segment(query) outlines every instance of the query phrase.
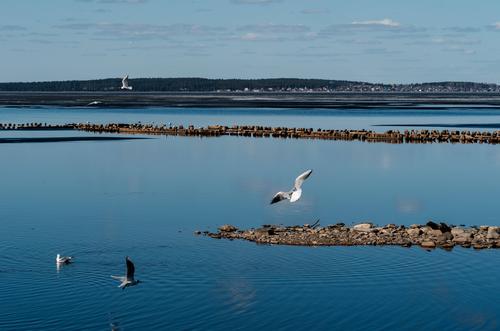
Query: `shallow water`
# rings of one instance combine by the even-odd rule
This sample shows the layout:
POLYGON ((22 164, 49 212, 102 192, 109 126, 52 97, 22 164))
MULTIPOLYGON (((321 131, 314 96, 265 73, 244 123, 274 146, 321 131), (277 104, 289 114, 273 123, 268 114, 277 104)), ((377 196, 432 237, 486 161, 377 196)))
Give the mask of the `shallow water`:
MULTIPOLYGON (((320 248, 264 246, 246 242, 222 241, 192 235, 195 230, 214 229, 225 222, 246 228, 268 223, 297 224, 310 223, 319 218, 322 224, 371 220, 377 223, 424 223, 430 218, 455 224, 481 224, 500 225, 498 214, 500 147, 493 145, 456 145, 448 144, 400 145, 351 142, 238 138, 157 137, 143 140, 1 144, 0 233, 0 309, 0 329, 110 329, 111 322, 123 330, 148 329, 346 329, 363 330, 386 329, 494 330, 500 328, 499 286, 500 256, 499 250, 477 251, 463 249, 426 251, 419 248, 379 247, 326 247, 320 248), (303 197, 296 203, 267 204, 276 191, 290 188, 296 175, 309 167, 315 170, 305 185, 303 197), (136 277, 145 282, 121 292, 109 275, 124 273, 124 255, 130 255, 136 264, 136 277), (76 263, 57 270, 54 261, 56 253, 75 255, 76 263)), ((212 124, 256 124, 335 128, 369 128, 376 124, 403 123, 500 123, 500 111, 485 110, 401 111, 261 110, 149 109, 128 110, 0 108, 0 122, 144 122, 203 125, 212 124)), ((81 132, 0 132, 0 137, 46 137, 89 136, 81 132)))

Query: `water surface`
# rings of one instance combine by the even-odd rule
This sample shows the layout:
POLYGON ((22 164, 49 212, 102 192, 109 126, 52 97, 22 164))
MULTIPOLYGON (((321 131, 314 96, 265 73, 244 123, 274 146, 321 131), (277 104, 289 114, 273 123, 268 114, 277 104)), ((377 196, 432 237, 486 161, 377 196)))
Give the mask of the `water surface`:
MULTIPOLYGON (((268 223, 301 224, 320 219, 322 224, 370 220, 378 224, 393 223, 403 224, 424 223, 430 218, 455 224, 500 225, 498 202, 499 190, 500 146, 490 145, 416 144, 403 145, 281 139, 166 137, 142 140, 0 144, 2 179, 0 191, 0 283, 9 285, 0 287, 0 330, 109 329, 111 322, 124 330, 147 329, 293 329, 494 330, 500 328, 499 286, 500 258, 498 250, 476 251, 459 248, 451 252, 393 247, 324 247, 320 248, 265 246, 246 242, 224 241, 194 236, 192 231, 211 229, 227 222, 245 228, 268 223), (291 188, 294 177, 307 168, 315 170, 304 186, 304 196, 295 204, 268 205, 274 192, 291 188), (124 273, 124 255, 130 255, 136 264, 137 277, 145 282, 121 292, 109 275, 124 273), (76 263, 57 270, 54 261, 56 253, 75 255, 76 263)), ((128 110, 0 108, 0 122, 127 122, 189 124, 256 124, 335 128, 370 128, 374 124, 402 123, 499 123, 500 112, 493 110, 400 111, 379 111, 146 109, 128 110)), ((82 132, 0 132, 0 137, 76 137, 90 135, 82 132)))

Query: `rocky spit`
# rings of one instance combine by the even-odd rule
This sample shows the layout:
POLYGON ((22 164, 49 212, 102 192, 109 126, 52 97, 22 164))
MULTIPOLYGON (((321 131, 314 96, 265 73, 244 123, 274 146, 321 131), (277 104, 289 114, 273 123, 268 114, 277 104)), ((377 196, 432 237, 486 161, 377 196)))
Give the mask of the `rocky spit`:
POLYGON ((370 130, 331 130, 307 128, 270 127, 262 126, 241 126, 237 125, 231 126, 214 125, 205 127, 160 125, 144 124, 139 123, 135 124, 111 123, 107 124, 73 123, 61 125, 50 125, 39 123, 16 124, 10 123, 0 123, 0 130, 77 130, 98 133, 109 133, 180 136, 214 137, 227 136, 286 138, 297 139, 313 139, 393 143, 397 144, 406 143, 458 143, 469 144, 473 143, 492 144, 500 144, 500 131, 436 130, 391 130, 384 132, 377 132, 370 130))
POLYGON ((215 239, 239 239, 251 241, 260 244, 307 246, 329 246, 394 245, 408 247, 415 245, 427 249, 441 248, 446 249, 451 249, 456 246, 461 246, 465 248, 483 249, 490 248, 500 248, 500 226, 478 226, 471 227, 451 226, 444 223, 430 221, 423 225, 416 224, 409 226, 390 224, 383 226, 376 226, 371 223, 361 223, 350 227, 340 223, 334 225, 322 226, 318 222, 301 226, 283 226, 265 225, 260 228, 243 230, 228 224, 219 227, 217 232, 194 232, 198 235, 202 234, 215 239))

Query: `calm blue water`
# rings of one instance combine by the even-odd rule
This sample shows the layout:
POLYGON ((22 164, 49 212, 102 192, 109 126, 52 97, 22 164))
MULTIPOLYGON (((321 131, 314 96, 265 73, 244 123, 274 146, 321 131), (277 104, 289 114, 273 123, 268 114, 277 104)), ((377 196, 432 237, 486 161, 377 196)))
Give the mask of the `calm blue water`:
MULTIPOLYGON (((476 251, 458 248, 451 252, 391 247, 347 247, 314 248, 263 246, 245 242, 221 241, 192 235, 195 230, 214 229, 225 222, 246 228, 268 223, 297 224, 310 223, 319 218, 323 224, 369 220, 379 223, 424 223, 430 218, 455 224, 481 224, 500 225, 498 198, 500 194, 500 146, 435 144, 401 145, 281 139, 156 137, 147 140, 9 144, 0 144, 1 172, 0 201, 0 330, 109 329, 112 322, 122 330, 152 329, 197 330, 267 329, 438 330, 495 330, 500 328, 499 284, 500 250, 476 251), (271 206, 268 201, 276 191, 290 188, 296 175, 309 167, 315 171, 305 184, 303 198, 295 204, 283 203, 271 206), (136 277, 145 282, 121 292, 110 274, 124 274, 124 255, 130 255, 136 264, 136 277), (76 263, 57 270, 54 261, 56 253, 75 255, 76 263)), ((128 122, 188 124, 257 124, 331 128, 371 128, 376 124, 405 123, 500 123, 499 110, 386 111, 159 109, 106 110, 92 109, 0 108, 0 122, 128 122)), ((93 135, 80 132, 0 132, 0 137, 93 135)))

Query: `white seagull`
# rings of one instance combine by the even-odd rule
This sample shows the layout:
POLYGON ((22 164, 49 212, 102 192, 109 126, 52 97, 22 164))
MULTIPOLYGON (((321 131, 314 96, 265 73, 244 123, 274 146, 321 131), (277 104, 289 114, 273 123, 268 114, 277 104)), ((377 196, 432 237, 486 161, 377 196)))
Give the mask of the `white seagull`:
POLYGON ((87 104, 88 108, 90 106, 96 106, 102 104, 102 102, 100 101, 93 101, 87 104))
POLYGON ((302 192, 302 191, 301 187, 304 181, 311 175, 312 171, 313 170, 307 170, 295 179, 295 183, 293 189, 287 192, 283 192, 281 191, 277 193, 276 194, 273 198, 270 204, 273 204, 286 199, 290 200, 290 202, 294 202, 300 199, 302 192))
POLYGON ((131 86, 129 86, 128 81, 128 75, 126 75, 122 80, 122 84, 121 89, 124 90, 131 90, 134 88, 131 86))
POLYGON ((60 254, 57 254, 56 257, 56 264, 60 265, 63 264, 68 264, 72 263, 73 258, 70 256, 60 256, 60 254))
POLYGON ((134 279, 135 268, 133 263, 127 255, 126 260, 126 265, 127 271, 126 276, 110 276, 114 279, 121 281, 121 284, 117 287, 124 289, 129 286, 133 286, 139 284, 140 281, 134 279))

